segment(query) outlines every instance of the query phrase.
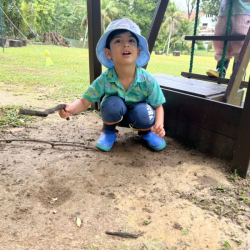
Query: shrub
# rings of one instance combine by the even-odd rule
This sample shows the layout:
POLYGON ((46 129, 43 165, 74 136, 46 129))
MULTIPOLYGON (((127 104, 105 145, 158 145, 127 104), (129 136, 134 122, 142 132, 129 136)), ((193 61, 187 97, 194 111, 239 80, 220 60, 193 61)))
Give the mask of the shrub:
POLYGON ((211 50, 213 47, 212 46, 212 42, 209 42, 208 45, 207 49, 211 50))
POLYGON ((202 45, 198 45, 198 50, 205 50, 206 48, 202 45))

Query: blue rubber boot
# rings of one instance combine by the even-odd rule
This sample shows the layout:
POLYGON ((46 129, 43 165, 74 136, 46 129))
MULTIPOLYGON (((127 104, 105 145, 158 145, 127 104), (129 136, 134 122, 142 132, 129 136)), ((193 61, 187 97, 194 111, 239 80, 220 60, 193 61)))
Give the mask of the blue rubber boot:
POLYGON ((97 142, 96 143, 96 147, 104 151, 110 151, 118 135, 118 130, 115 129, 115 128, 117 124, 107 125, 108 124, 103 124, 102 132, 97 142))
POLYGON ((141 139, 145 140, 147 143, 149 147, 156 151, 159 151, 165 148, 166 147, 166 143, 164 139, 159 137, 156 133, 154 134, 150 131, 149 133, 143 134, 140 135, 141 139))
POLYGON ((96 147, 104 151, 110 151, 118 135, 118 131, 111 131, 105 130, 107 131, 102 131, 102 132, 97 142, 96 143, 96 147))

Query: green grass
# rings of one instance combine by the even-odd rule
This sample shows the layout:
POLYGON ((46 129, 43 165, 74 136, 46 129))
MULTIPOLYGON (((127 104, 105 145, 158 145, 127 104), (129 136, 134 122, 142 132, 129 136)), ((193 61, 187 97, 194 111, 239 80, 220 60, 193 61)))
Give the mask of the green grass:
POLYGON ((89 83, 89 75, 88 52, 87 50, 72 48, 68 48, 53 46, 43 46, 35 45, 43 53, 46 48, 51 54, 51 58, 54 63, 54 66, 46 66, 46 59, 32 46, 17 48, 9 48, 5 49, 5 53, 0 53, 0 81, 6 84, 10 84, 25 85, 31 88, 36 89, 37 86, 42 86, 46 87, 48 91, 48 95, 54 98, 65 97, 63 98, 79 97, 82 92, 86 90, 89 83))
MULTIPOLYGON (((6 48, 4 53, 0 52, 0 81, 6 84, 16 85, 28 87, 29 90, 36 90, 38 86, 46 87, 47 96, 53 99, 58 99, 62 100, 67 99, 73 100, 78 97, 86 90, 90 83, 89 76, 89 61, 88 50, 79 48, 67 48, 55 46, 46 46, 36 45, 36 48, 42 52, 40 54, 33 46, 29 45, 27 47, 15 48, 6 48), (46 49, 50 52, 52 61, 54 62, 54 66, 46 66, 43 54, 46 49)), ((161 73, 177 76, 180 76, 181 72, 184 71, 188 72, 190 61, 190 55, 181 55, 180 57, 176 57, 163 55, 155 55, 153 51, 147 70, 152 74, 161 73)), ((216 63, 213 57, 214 53, 212 52, 198 52, 195 55, 194 60, 193 73, 205 74, 206 70, 210 69, 215 69, 216 63)), ((228 70, 227 77, 231 74, 232 70, 231 70, 233 62, 232 61, 228 70)), ((248 68, 247 79, 249 76, 249 70, 248 68)))
POLYGON ((30 116, 18 115, 17 109, 18 110, 23 108, 23 106, 19 106, 13 105, 15 106, 10 106, 0 107, 0 129, 6 129, 10 127, 18 127, 27 126, 30 122, 34 120, 35 118, 30 116))

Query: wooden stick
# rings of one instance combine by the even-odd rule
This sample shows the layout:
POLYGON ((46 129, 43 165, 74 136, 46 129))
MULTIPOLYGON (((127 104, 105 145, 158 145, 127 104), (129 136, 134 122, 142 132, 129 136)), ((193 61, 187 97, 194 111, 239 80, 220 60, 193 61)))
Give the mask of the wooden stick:
POLYGON ((61 142, 53 142, 41 140, 35 139, 1 139, 0 142, 12 143, 10 142, 15 141, 23 141, 42 143, 46 144, 50 144, 52 147, 53 149, 56 146, 64 146, 81 147, 86 149, 90 149, 98 151, 98 149, 96 147, 88 146, 83 145, 79 143, 75 143, 61 142))
POLYGON ((60 104, 55 107, 48 109, 44 111, 39 111, 24 109, 20 109, 18 113, 19 115, 23 115, 36 116, 47 117, 48 115, 53 113, 59 110, 64 109, 66 108, 66 104, 60 104))
POLYGON ((110 232, 106 231, 105 233, 109 235, 118 236, 124 238, 138 238, 138 236, 133 234, 128 233, 114 232, 110 232))
MULTIPOLYGON (((48 109, 44 111, 39 111, 24 109, 20 109, 18 112, 19 115, 26 115, 33 116, 46 117, 50 114, 52 114, 57 111, 63 109, 67 108, 66 107, 66 104, 60 104, 55 107, 48 109)), ((70 120, 69 116, 67 119, 66 117, 66 120, 70 120)))

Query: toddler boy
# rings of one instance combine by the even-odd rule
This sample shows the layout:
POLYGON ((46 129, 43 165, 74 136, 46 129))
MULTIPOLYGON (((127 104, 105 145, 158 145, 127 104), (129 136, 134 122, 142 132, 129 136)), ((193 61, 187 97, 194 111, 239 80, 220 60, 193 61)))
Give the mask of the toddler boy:
POLYGON ((115 126, 130 127, 137 130, 141 139, 146 141, 149 147, 158 152, 166 147, 166 143, 163 138, 165 132, 163 124, 164 120, 164 113, 162 105, 165 101, 164 96, 156 80, 145 70, 140 67, 147 64, 150 58, 147 41, 140 33, 140 29, 135 23, 128 19, 120 19, 109 24, 104 35, 100 39, 96 48, 98 60, 109 70, 102 73, 90 86, 80 99, 68 105, 64 110, 60 110, 59 114, 63 118, 85 111, 90 106, 92 102, 99 102, 102 96, 104 97, 101 103, 101 117, 103 121, 103 126, 101 135, 96 144, 98 148, 104 151, 109 151, 113 145, 118 135, 118 131, 115 126))

